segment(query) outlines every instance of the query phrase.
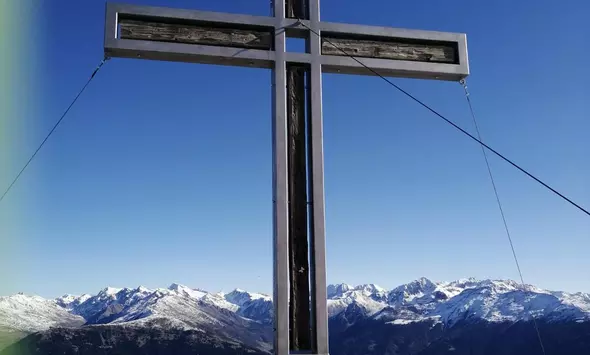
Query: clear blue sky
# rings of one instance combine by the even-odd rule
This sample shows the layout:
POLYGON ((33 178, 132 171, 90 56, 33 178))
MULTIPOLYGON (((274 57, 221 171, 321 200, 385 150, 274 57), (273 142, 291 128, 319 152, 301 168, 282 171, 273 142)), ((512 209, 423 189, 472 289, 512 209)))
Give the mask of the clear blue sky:
MULTIPOLYGON (((1 286, 2 295, 22 291, 52 297, 67 293, 93 293, 104 287, 163 287, 176 282, 213 291, 241 288, 265 292, 272 290, 270 71, 252 69, 133 60, 115 59, 108 62, 0 207, 0 214, 8 214, 18 207, 18 217, 3 237, 17 242, 8 267, 13 276, 1 286)), ((326 217, 329 282, 374 283, 389 288, 422 276, 439 281, 473 276, 479 278, 518 278, 479 146, 375 77, 324 75, 326 217)), ((590 209, 590 141, 589 36, 585 15, 590 11, 588 1, 363 1, 321 0, 322 20, 467 33, 472 76, 467 80, 485 141, 581 204, 590 209)), ((42 139, 102 58, 104 1, 54 0, 36 8, 38 20, 31 24, 39 58, 30 69, 39 74, 31 90, 38 92, 35 107, 22 116, 23 127, 11 157, 10 169, 0 171, 0 186, 5 186, 42 139)), ((495 157, 490 158, 526 281, 550 289, 590 292, 590 218, 495 157)), ((462 88, 458 83, 396 79, 397 83, 473 133, 462 88)), ((127 0, 131 3, 268 15, 268 0, 181 1, 127 0)), ((22 99, 20 105, 34 105, 22 99)))

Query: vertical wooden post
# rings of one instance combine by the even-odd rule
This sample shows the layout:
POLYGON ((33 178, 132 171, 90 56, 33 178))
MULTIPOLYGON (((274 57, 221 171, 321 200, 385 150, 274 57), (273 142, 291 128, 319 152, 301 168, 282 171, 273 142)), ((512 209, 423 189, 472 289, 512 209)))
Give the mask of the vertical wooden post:
POLYGON ((290 320, 290 350, 311 350, 310 301, 309 269, 307 187, 307 172, 305 82, 306 67, 294 65, 287 65, 287 103, 288 145, 289 207, 289 240, 290 298, 289 306, 290 320))
MULTIPOLYGON (((309 243, 308 234, 308 174, 307 170, 308 158, 306 134, 307 130, 305 79, 307 68, 295 65, 287 65, 287 96, 289 195, 289 234, 290 300, 289 304, 290 320, 290 350, 301 351, 312 351, 311 323, 309 243)), ((290 18, 309 19, 308 0, 285 0, 285 17, 290 18)))
POLYGON ((284 0, 286 7, 286 15, 285 17, 289 18, 309 19, 308 1, 304 0, 284 0))

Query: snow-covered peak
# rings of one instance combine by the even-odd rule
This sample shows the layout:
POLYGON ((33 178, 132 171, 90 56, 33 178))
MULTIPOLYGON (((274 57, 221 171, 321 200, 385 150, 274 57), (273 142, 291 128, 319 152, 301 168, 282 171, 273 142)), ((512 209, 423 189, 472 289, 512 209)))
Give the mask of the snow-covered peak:
POLYGON ((258 293, 254 293, 248 292, 238 288, 236 289, 229 293, 224 295, 224 297, 227 301, 240 307, 244 306, 249 302, 256 300, 267 301, 272 301, 270 296, 258 293))
POLYGON ((187 289, 189 289, 188 287, 180 284, 174 283, 172 283, 168 288, 169 290, 176 291, 187 289))
MULTIPOLYGON (((512 280, 487 280, 465 279, 448 282, 434 282, 426 278, 421 278, 388 291, 374 284, 364 284, 353 287, 347 284, 332 285, 328 287, 328 314, 332 317, 340 314, 349 321, 363 317, 370 317, 394 324, 431 320, 451 325, 458 320, 514 321, 540 317, 548 321, 590 321, 590 295, 583 293, 569 293, 557 291, 548 291, 528 285, 523 286, 512 280)), ((218 319, 236 322, 267 324, 272 321, 273 310, 272 297, 235 288, 231 293, 210 293, 178 284, 173 284, 166 288, 151 289, 141 286, 132 289, 107 287, 93 296, 87 295, 77 296, 68 294, 53 300, 46 300, 40 297, 20 294, 8 297, 0 297, 0 326, 29 331, 42 330, 54 325, 61 326, 72 324, 114 324, 140 321, 162 317, 195 327, 201 324, 216 324, 218 319)))
POLYGON ((56 299, 59 300, 65 303, 70 303, 76 300, 79 296, 67 294, 64 295, 56 299))
POLYGON ((491 321, 515 319, 527 319, 536 314, 541 314, 550 319, 560 319, 564 317, 568 319, 590 317, 590 296, 583 294, 578 295, 546 291, 530 285, 524 285, 512 280, 479 280, 472 278, 448 282, 435 282, 427 278, 423 277, 387 291, 373 284, 368 284, 352 287, 346 284, 332 285, 328 286, 328 312, 330 316, 337 315, 355 304, 367 314, 382 318, 411 320, 440 319, 447 320, 465 316, 466 312, 476 318, 491 321))
POLYGON ((47 300, 38 296, 32 296, 21 294, 5 297, 0 297, 0 327, 27 332, 33 332, 45 330, 52 326, 79 326, 85 322, 82 318, 71 314, 53 300, 47 300))
POLYGON ((449 282, 443 282, 437 283, 438 286, 445 287, 457 288, 461 289, 486 288, 493 288, 499 291, 506 290, 504 291, 523 290, 532 289, 541 290, 531 285, 523 285, 517 281, 506 279, 508 280, 495 280, 489 279, 479 280, 475 278, 468 278, 449 282))
POLYGON ((359 285, 354 287, 347 284, 328 285, 328 314, 331 316, 338 314, 348 309, 357 311, 361 310, 367 314, 372 314, 380 310, 385 307, 386 291, 382 288, 374 284, 367 284, 359 285))
POLYGON ((515 291, 519 290, 526 291, 528 287, 517 282, 512 280, 483 280, 477 284, 476 288, 486 288, 493 292, 502 293, 515 291))
POLYGON ((577 305, 573 302, 568 302, 568 297, 571 301, 570 295, 560 298, 548 293, 539 293, 530 291, 525 287, 510 282, 486 281, 480 283, 479 287, 467 288, 458 295, 438 305, 431 313, 440 316, 441 321, 450 325, 460 320, 483 319, 490 322, 497 322, 527 320, 534 318, 543 318, 548 321, 590 319, 590 308, 586 308, 582 305, 577 305))
POLYGON ((236 313, 242 317, 261 322, 272 322, 273 307, 272 300, 270 296, 258 293, 248 292, 238 288, 237 288, 229 293, 224 295, 224 299, 229 303, 237 307, 236 313))
POLYGON ((39 303, 44 303, 48 301, 40 296, 34 295, 27 295, 23 293, 19 293, 11 296, 4 296, 0 297, 0 304, 5 305, 12 305, 16 306, 21 305, 29 305, 39 303))
POLYGON ((86 319, 89 323, 106 322, 114 317, 126 307, 133 303, 151 296, 154 292, 142 286, 135 288, 119 288, 107 287, 103 289, 95 296, 93 296, 71 309, 72 313, 79 315, 86 319))
POLYGON ((327 285, 327 297, 330 298, 334 298, 343 296, 344 294, 345 293, 353 289, 354 287, 344 283, 340 284, 327 285))
POLYGON ((151 293, 152 291, 146 287, 139 285, 141 286, 137 287, 136 291, 142 293, 151 293))
POLYGON ((409 283, 399 286, 391 292, 403 292, 411 296, 416 296, 422 294, 433 292, 437 286, 434 282, 424 277, 423 277, 409 283))
POLYGON ((92 297, 92 296, 88 294, 84 294, 79 296, 75 295, 66 294, 56 299, 55 302, 62 307, 66 309, 71 310, 78 306, 92 297))
POLYGON ((378 294, 383 293, 387 290, 375 284, 364 284, 362 285, 357 286, 353 289, 358 290, 364 292, 364 293, 369 295, 374 294, 378 294))
POLYGON ((122 288, 108 287, 106 287, 99 292, 97 296, 103 298, 112 298, 116 296, 117 294, 118 293, 123 290, 122 288))
POLYGON ((393 306, 418 305, 423 306, 448 298, 447 294, 438 289, 438 285, 426 278, 422 277, 409 283, 394 288, 388 295, 388 303, 393 306))
POLYGON ((207 293, 199 290, 192 289, 186 286, 174 283, 168 287, 168 290, 172 291, 180 295, 187 296, 192 298, 199 299, 203 298, 207 293))
POLYGON ((443 282, 440 284, 444 285, 461 288, 471 288, 478 284, 480 281, 475 278, 471 277, 469 278, 464 278, 457 280, 449 282, 443 282))

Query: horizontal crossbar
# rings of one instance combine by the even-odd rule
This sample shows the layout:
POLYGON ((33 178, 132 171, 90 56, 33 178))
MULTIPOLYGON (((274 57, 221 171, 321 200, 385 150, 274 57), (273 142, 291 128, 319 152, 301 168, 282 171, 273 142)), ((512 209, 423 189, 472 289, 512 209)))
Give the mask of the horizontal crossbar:
MULTIPOLYGON (((225 47, 218 46, 198 45, 179 43, 158 42, 141 40, 118 39, 112 42, 108 48, 105 47, 105 55, 109 57, 131 58, 166 61, 221 65, 249 67, 257 68, 272 69, 274 66, 276 56, 274 51, 225 47)), ((309 55, 305 53, 294 53, 285 53, 287 62, 300 63, 310 63, 311 59, 309 55)))
POLYGON ((403 77, 457 81, 469 75, 466 35, 458 33, 412 30, 383 27, 320 22, 315 27, 317 31, 311 31, 310 21, 292 19, 234 14, 145 6, 107 3, 104 51, 107 57, 118 57, 266 68, 273 68, 277 59, 274 44, 274 34, 282 31, 298 37, 321 36, 321 53, 303 53, 287 52, 282 58, 288 62, 321 65, 322 72, 361 75, 375 75, 366 66, 384 76, 403 77))

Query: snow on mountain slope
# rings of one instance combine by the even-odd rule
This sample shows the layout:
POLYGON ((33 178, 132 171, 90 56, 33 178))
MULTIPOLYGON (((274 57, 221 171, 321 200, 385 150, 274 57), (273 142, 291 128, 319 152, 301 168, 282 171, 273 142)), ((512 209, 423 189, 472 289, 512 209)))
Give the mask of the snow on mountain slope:
POLYGON ((351 287, 339 285, 328 300, 328 315, 333 316, 342 312, 352 304, 355 304, 365 311, 366 315, 371 315, 382 309, 387 305, 384 302, 386 299, 385 291, 379 287, 374 285, 361 285, 353 288, 351 287))
POLYGON ((67 294, 63 296, 56 299, 57 304, 66 309, 70 311, 79 306, 79 305, 87 300, 93 296, 86 294, 84 294, 79 296, 67 294))
POLYGON ((170 285, 168 289, 175 292, 179 294, 188 296, 192 298, 199 299, 203 298, 207 293, 196 289, 192 289, 186 286, 174 283, 170 285))
POLYGON ((373 318, 397 324, 427 320, 437 320, 451 325, 460 320, 484 320, 492 322, 527 320, 532 317, 543 318, 549 321, 574 320, 590 320, 590 295, 581 293, 571 294, 563 292, 552 292, 540 289, 531 285, 522 285, 512 280, 486 280, 480 281, 472 278, 449 282, 434 282, 425 278, 421 278, 387 292, 380 288, 363 285, 354 287, 344 284, 331 286, 328 288, 332 296, 328 303, 328 313, 332 317, 347 309, 349 305, 356 304, 373 318))
POLYGON ((185 289, 180 291, 175 288, 167 290, 159 289, 144 298, 132 303, 121 312, 110 324, 126 324, 135 325, 150 324, 156 320, 160 321, 166 319, 185 329, 192 329, 210 333, 223 338, 244 343, 259 348, 267 348, 272 336, 271 329, 253 320, 241 316, 238 310, 234 311, 230 309, 219 307, 219 303, 223 304, 223 300, 218 300, 219 296, 207 295, 191 292, 185 289))
POLYGON ((220 310, 232 312, 238 311, 239 307, 227 301, 221 296, 194 289, 178 284, 172 284, 167 289, 159 288, 154 291, 141 286, 134 289, 125 288, 121 289, 107 288, 103 289, 95 296, 89 298, 76 307, 72 308, 72 312, 82 316, 91 324, 120 323, 145 318, 151 316, 155 313, 159 316, 164 316, 193 324, 201 322, 207 322, 208 317, 198 310, 193 310, 193 306, 198 304, 202 307, 210 305, 220 310), (186 314, 190 314, 187 319, 186 314))
POLYGON ((265 323, 268 323, 272 321, 273 313, 273 309, 272 298, 267 295, 256 293, 251 293, 236 288, 235 290, 227 294, 223 295, 226 301, 237 306, 239 308, 235 311, 241 316, 265 323))
POLYGON ((202 298, 203 302, 213 305, 219 308, 228 310, 233 312, 237 312, 240 307, 239 306, 229 302, 221 295, 217 294, 207 294, 202 298))
POLYGON ((514 284, 508 284, 504 282, 482 282, 476 287, 465 290, 446 302, 440 304, 429 314, 440 316, 441 321, 450 325, 459 320, 482 319, 492 322, 527 320, 533 318, 542 318, 548 321, 590 319, 590 313, 563 300, 549 293, 528 291, 529 288, 514 284))
MULTIPOLYGON (((105 288, 95 295, 63 296, 55 300, 45 300, 39 297, 19 295, 0 298, 0 326, 27 331, 43 330, 56 325, 107 324, 140 324, 156 323, 161 320, 191 329, 220 332, 228 338, 237 339, 263 333, 268 337, 273 314, 272 297, 237 289, 229 293, 212 293, 173 283, 168 288, 148 289, 144 287, 130 288, 105 288)), ((590 295, 582 293, 569 293, 543 290, 529 285, 523 286, 514 281, 465 279, 449 282, 434 282, 425 278, 421 278, 388 291, 376 285, 370 284, 355 286, 344 284, 328 286, 328 313, 331 318, 341 315, 345 325, 364 316, 394 324, 403 324, 425 320, 435 320, 451 325, 460 320, 485 320, 491 322, 526 320, 534 316, 553 321, 590 321, 590 295)))
POLYGON ((134 289, 125 288, 121 289, 108 287, 102 290, 95 296, 89 298, 72 309, 72 313, 82 316, 86 320, 88 324, 103 324, 108 323, 116 319, 123 310, 136 302, 144 299, 154 292, 142 286, 134 289))
POLYGON ((388 304, 394 307, 409 307, 411 306, 423 313, 434 307, 436 303, 443 301, 453 296, 455 290, 447 290, 444 286, 442 287, 425 278, 421 278, 407 284, 399 286, 388 293, 388 304))
POLYGON ((551 292, 547 291, 551 294, 561 300, 564 305, 568 305, 590 314, 590 294, 585 294, 580 292, 576 293, 570 294, 563 292, 551 292))
MULTIPOLYGON (((180 328, 207 332, 228 340, 239 341, 257 348, 266 349, 272 341, 271 328, 251 317, 244 317, 241 313, 263 313, 273 306, 268 296, 257 294, 250 294, 244 291, 235 291, 228 295, 209 293, 177 284, 173 284, 166 289, 160 288, 152 290, 140 286, 134 289, 124 288, 120 289, 108 288, 101 290, 98 294, 87 299, 76 307, 71 308, 71 313, 83 316, 88 324, 104 324, 154 327, 161 324, 170 325, 180 328), (263 309, 258 311, 258 307, 262 305, 263 309), (270 307, 263 308, 268 303, 270 307), (238 304, 231 303, 228 299, 238 304)), ((54 302, 68 305, 71 300, 67 298, 54 302)), ((263 319, 267 320, 268 316, 263 319)))
POLYGON ((14 296, 0 297, 0 327, 26 332, 33 332, 45 330, 53 326, 72 327, 76 327, 81 325, 85 322, 83 318, 72 314, 53 300, 46 300, 37 296, 30 296, 19 294, 14 296))
POLYGON ((327 288, 327 296, 329 299, 336 298, 343 296, 344 294, 345 293, 355 288, 351 286, 343 283, 344 284, 328 285, 327 288))
POLYGON ((271 301, 272 299, 270 296, 262 294, 256 293, 251 293, 240 289, 236 289, 229 293, 224 295, 224 297, 229 303, 235 304, 239 306, 243 306, 251 302, 256 300, 271 301))
POLYGON ((141 299, 129 305, 125 309, 119 316, 109 323, 123 323, 151 318, 170 318, 185 324, 187 327, 191 327, 197 329, 202 325, 212 324, 217 321, 215 317, 211 316, 201 309, 199 300, 186 294, 176 294, 173 292, 168 292, 161 290, 156 291, 141 299))
POLYGON ((223 294, 219 294, 209 293, 205 291, 198 289, 192 289, 187 286, 174 283, 169 286, 167 290, 159 289, 158 291, 162 293, 168 294, 168 291, 172 291, 172 295, 173 294, 181 296, 186 296, 194 299, 201 300, 203 303, 212 305, 219 308, 235 312, 239 309, 239 305, 228 302, 225 298, 223 294))

